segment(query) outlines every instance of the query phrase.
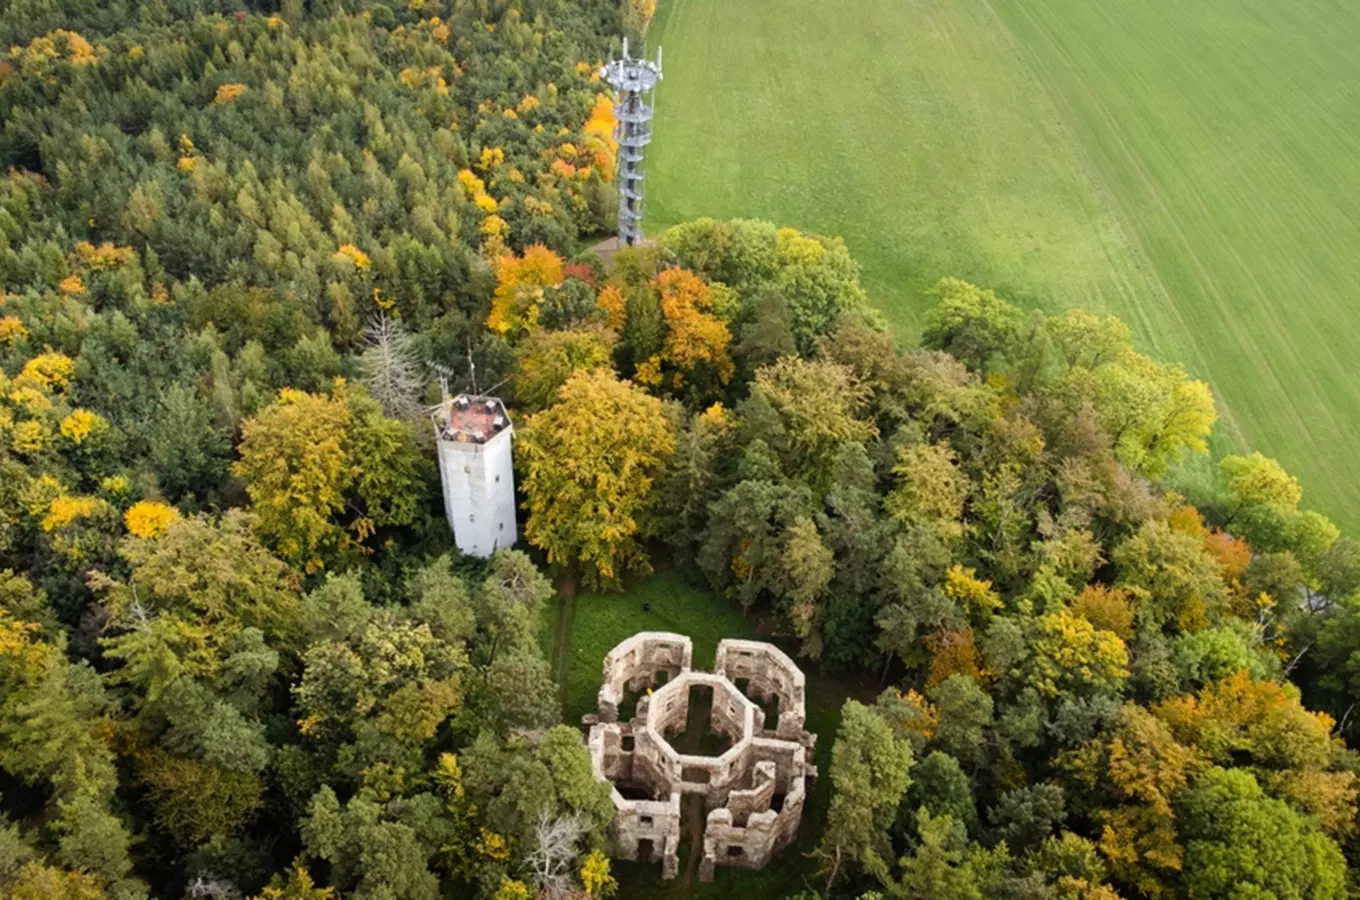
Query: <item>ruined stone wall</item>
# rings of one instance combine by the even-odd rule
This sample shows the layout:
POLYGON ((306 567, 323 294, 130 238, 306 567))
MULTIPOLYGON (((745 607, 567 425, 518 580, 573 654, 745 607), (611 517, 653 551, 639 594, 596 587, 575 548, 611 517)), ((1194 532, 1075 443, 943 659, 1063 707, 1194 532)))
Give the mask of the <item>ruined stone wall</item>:
POLYGON ((713 698, 710 725, 713 731, 724 736, 735 746, 760 727, 764 717, 763 712, 740 693, 731 682, 718 676, 705 676, 715 683, 713 698))
POLYGON ((646 722, 646 727, 662 737, 667 737, 684 732, 688 716, 690 696, 688 688, 690 684, 690 677, 686 675, 671 680, 665 685, 648 696, 639 700, 638 718, 646 722))
POLYGON ((678 872, 678 854, 681 831, 680 795, 674 794, 664 801, 626 800, 615 790, 614 795, 615 815, 608 832, 616 857, 633 861, 662 863, 664 878, 673 878, 678 872))
POLYGON ((795 740, 805 732, 805 676, 785 653, 772 645, 761 642, 741 640, 724 640, 719 645, 715 670, 733 682, 746 680, 748 694, 764 702, 778 699, 778 717, 776 722, 765 724, 764 729, 772 728, 776 735, 787 740, 795 740))
POLYGON ((690 668, 692 657, 692 642, 687 636, 666 632, 642 632, 618 644, 604 659, 602 685, 598 695, 598 717, 600 721, 611 722, 618 720, 618 706, 622 701, 626 690, 641 690, 653 682, 659 672, 664 672, 672 679, 690 668))
MULTIPOLYGON (((679 756, 667 742, 659 738, 653 730, 640 724, 634 730, 634 759, 633 770, 636 781, 655 786, 657 792, 669 793, 673 790, 678 792, 681 775, 679 756)), ((639 717, 634 723, 640 723, 643 719, 639 717)))
POLYGON ((777 785, 776 768, 772 761, 760 761, 755 764, 752 774, 752 788, 731 791, 726 805, 732 814, 732 825, 744 828, 751 815, 768 810, 777 785))
POLYGON ((588 742, 594 774, 597 780, 610 782, 614 816, 608 830, 608 835, 617 857, 634 861, 661 861, 664 877, 671 878, 677 873, 681 822, 679 793, 662 790, 658 781, 647 774, 646 751, 639 755, 631 724, 601 723, 591 727, 588 742), (648 790, 658 799, 631 798, 623 795, 620 785, 632 790, 648 790), (635 765, 640 758, 645 762, 641 767, 635 765))
POLYGON ((655 631, 636 635, 607 654, 598 713, 585 717, 595 778, 612 783, 615 815, 609 831, 615 855, 630 860, 660 860, 666 879, 677 874, 681 796, 689 794, 703 795, 707 812, 699 874, 710 881, 717 866, 759 869, 796 836, 810 781, 817 774, 808 759, 817 737, 804 730, 804 676, 784 653, 771 645, 747 641, 725 641, 719 644, 715 674, 691 671, 692 647, 687 637, 655 631), (691 688, 712 690, 710 729, 726 738, 731 746, 717 756, 679 753, 670 741, 688 727, 691 688), (658 671, 670 676, 664 685, 639 698, 633 721, 617 723, 618 706, 626 689, 638 690, 652 684, 658 671), (745 679, 750 694, 765 701, 779 699, 778 727, 768 730, 764 712, 734 684, 745 679))

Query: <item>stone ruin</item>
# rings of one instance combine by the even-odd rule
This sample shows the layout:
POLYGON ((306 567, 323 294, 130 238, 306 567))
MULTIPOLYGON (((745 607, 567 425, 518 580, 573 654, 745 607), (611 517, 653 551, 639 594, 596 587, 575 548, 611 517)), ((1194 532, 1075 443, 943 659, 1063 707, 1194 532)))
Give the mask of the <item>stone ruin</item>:
POLYGON ((683 634, 644 631, 622 642, 605 657, 597 712, 584 718, 595 778, 611 783, 615 815, 608 832, 618 858, 644 862, 661 861, 664 879, 678 875, 682 795, 702 795, 706 817, 699 877, 711 882, 716 866, 763 869, 775 852, 794 841, 811 782, 818 774, 810 759, 817 736, 805 730, 805 678, 789 657, 770 643, 726 639, 719 644, 713 673, 692 670, 692 641, 683 634), (715 756, 679 752, 672 743, 687 732, 692 688, 711 690, 710 732, 729 745, 715 756), (637 695, 635 715, 627 722, 619 722, 620 709, 629 693, 637 695), (770 729, 765 709, 756 703, 777 705, 777 718, 770 729))

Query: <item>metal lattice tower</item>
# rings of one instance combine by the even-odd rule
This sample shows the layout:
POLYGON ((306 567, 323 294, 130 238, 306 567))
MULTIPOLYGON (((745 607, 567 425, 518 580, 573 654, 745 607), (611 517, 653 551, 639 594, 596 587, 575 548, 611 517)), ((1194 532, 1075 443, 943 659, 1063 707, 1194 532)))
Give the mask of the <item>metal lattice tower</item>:
POLYGON ((643 151, 652 139, 651 122, 654 110, 654 91, 662 76, 662 55, 659 47, 655 62, 630 58, 626 37, 622 47, 622 58, 610 60, 601 70, 600 76, 615 89, 616 139, 619 145, 618 183, 619 187, 618 236, 621 247, 639 244, 644 238, 642 226, 645 200, 643 162, 643 151))

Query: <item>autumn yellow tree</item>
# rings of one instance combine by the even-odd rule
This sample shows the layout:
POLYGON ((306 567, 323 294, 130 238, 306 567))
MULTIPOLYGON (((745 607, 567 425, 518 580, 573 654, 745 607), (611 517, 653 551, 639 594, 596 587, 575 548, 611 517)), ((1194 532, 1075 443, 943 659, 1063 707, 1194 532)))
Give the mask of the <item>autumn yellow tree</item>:
POLYGON ((257 531, 284 558, 314 569, 321 565, 321 555, 345 543, 344 530, 332 520, 344 509, 344 493, 353 477, 352 464, 346 451, 346 437, 352 421, 348 405, 331 397, 284 390, 276 401, 243 426, 239 460, 233 466, 234 473, 245 480, 256 516, 257 531))
POLYGON ((1275 507, 1286 512, 1295 512, 1302 498, 1303 490, 1298 480, 1287 472, 1277 461, 1258 452, 1246 456, 1229 455, 1220 462, 1220 470, 1237 502, 1237 508, 1250 505, 1263 505, 1275 507))
POLYGON ((616 338, 613 332, 598 326, 577 329, 532 331, 516 348, 517 369, 512 379, 517 404, 528 410, 537 410, 550 405, 561 387, 574 371, 607 368, 611 367, 612 351, 616 338))
POLYGON ((384 417, 375 401, 340 384, 332 395, 312 394, 290 389, 281 390, 277 400, 243 425, 239 459, 232 471, 245 481, 259 535, 284 559, 311 572, 321 567, 329 555, 356 548, 378 527, 412 522, 420 501, 419 453, 409 426, 384 417))
POLYGON ((726 323, 713 314, 714 298, 711 288, 694 273, 674 267, 658 274, 652 284, 659 294, 666 335, 660 352, 638 366, 638 381, 652 386, 663 385, 678 391, 691 382, 699 393, 706 396, 730 380, 735 370, 729 351, 731 335, 726 323))
POLYGON ((616 122, 613 100, 608 94, 600 93, 596 97, 589 116, 583 128, 586 136, 583 147, 591 156, 591 162, 603 181, 608 182, 614 178, 616 165, 618 144, 614 137, 616 122))
POLYGON ((1107 793, 1094 815, 1101 828, 1099 846, 1116 878, 1148 897, 1173 897, 1176 874, 1183 868, 1184 850, 1177 838, 1174 803, 1198 774, 1208 767, 1208 760, 1196 749, 1178 742, 1168 726, 1143 708, 1129 702, 1123 709, 1108 741, 1093 741, 1063 758, 1062 763, 1083 790, 1107 793))
POLYGON ((493 298, 492 309, 487 321, 487 326, 501 335, 515 334, 536 324, 544 288, 561 284, 564 280, 563 261, 556 253, 542 245, 534 245, 525 249, 522 256, 507 255, 500 258, 497 265, 498 285, 493 298))
POLYGON ((1073 603, 1071 611, 1090 622, 1096 629, 1111 632, 1125 640, 1130 639, 1134 632, 1134 612, 1127 595, 1123 590, 1098 584, 1092 584, 1085 587, 1073 603))
POLYGON ((1114 633, 1096 628, 1090 621, 1064 610, 1037 618, 1038 632, 1033 642, 1031 684, 1041 694, 1049 696, 1090 694, 1096 692, 1116 693, 1129 676, 1129 658, 1124 642, 1114 633))
POLYGON ((975 620, 984 619, 1002 607, 1002 601, 991 582, 977 577, 975 570, 956 563, 947 571, 943 589, 945 594, 959 603, 970 617, 975 620))
POLYGON ((930 525, 941 537, 958 538, 964 535, 963 515, 969 484, 967 476, 958 465, 957 453, 945 444, 924 443, 899 448, 892 472, 897 480, 896 488, 885 498, 885 507, 894 519, 905 524, 923 523, 930 525))
POLYGON ((1207 439, 1217 415, 1212 394, 1206 383, 1192 379, 1180 366, 1162 363, 1126 348, 1111 360, 1092 368, 1077 366, 1067 372, 1058 390, 1074 405, 1088 402, 1098 413, 1102 426, 1113 440, 1115 453, 1123 464, 1143 474, 1158 476, 1185 451, 1207 453, 1207 439))
POLYGON ((623 14, 625 26, 630 30, 644 36, 656 10, 657 0, 627 0, 623 5, 623 14))
POLYGON ((560 390, 557 404, 526 419, 517 446, 524 477, 523 485, 529 513, 525 528, 526 539, 547 552, 549 562, 580 568, 589 585, 617 585, 625 571, 648 569, 639 538, 646 535, 652 483, 675 447, 673 428, 661 402, 606 369, 575 372, 560 390))
POLYGON ((972 628, 966 627, 955 629, 942 629, 927 637, 926 643, 931 655, 931 662, 926 684, 928 689, 955 675, 965 675, 981 681, 983 674, 972 628))

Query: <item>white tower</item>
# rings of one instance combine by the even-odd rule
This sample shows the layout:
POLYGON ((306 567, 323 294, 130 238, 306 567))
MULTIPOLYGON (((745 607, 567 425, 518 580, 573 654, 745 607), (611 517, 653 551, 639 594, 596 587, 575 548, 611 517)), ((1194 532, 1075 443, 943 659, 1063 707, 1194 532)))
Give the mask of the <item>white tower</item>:
POLYGON ((517 540, 516 509, 511 446, 513 427, 501 401, 494 397, 461 394, 446 400, 432 413, 446 513, 458 547, 464 554, 484 558, 491 556, 496 550, 512 546, 517 540))

